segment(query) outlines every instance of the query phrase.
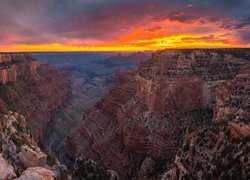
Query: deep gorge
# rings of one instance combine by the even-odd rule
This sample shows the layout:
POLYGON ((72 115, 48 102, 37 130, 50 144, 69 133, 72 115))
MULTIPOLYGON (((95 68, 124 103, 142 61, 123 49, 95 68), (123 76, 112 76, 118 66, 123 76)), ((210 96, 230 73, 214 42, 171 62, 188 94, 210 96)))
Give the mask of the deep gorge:
MULTIPOLYGON (((140 178, 163 178, 168 179, 183 178, 232 177, 233 173, 225 175, 222 171, 214 171, 213 166, 214 157, 218 159, 223 155, 227 157, 229 152, 222 149, 232 143, 236 155, 242 145, 244 150, 238 158, 245 158, 247 154, 247 139, 249 135, 250 100, 249 95, 249 60, 250 54, 248 49, 197 49, 193 50, 166 50, 154 52, 151 57, 145 54, 139 53, 123 56, 102 57, 102 61, 96 59, 92 61, 79 62, 81 55, 74 54, 72 63, 65 54, 64 61, 60 62, 59 58, 55 56, 40 54, 33 56, 26 54, 0 54, 0 72, 1 88, 0 104, 1 114, 6 114, 10 111, 16 112, 25 117, 33 138, 44 152, 54 154, 60 161, 68 166, 70 176, 80 179, 88 174, 87 167, 95 166, 96 173, 102 174, 106 178, 117 174, 121 179, 140 178), (37 61, 36 59, 41 57, 42 61, 37 61), (210 141, 214 138, 214 146, 210 141), (98 165, 92 165, 94 160, 98 165), (198 166, 202 162, 205 166, 198 166), (209 172, 204 171, 209 167, 209 172), (203 150, 205 155, 200 154, 203 150), (189 167, 190 161, 193 165, 189 167), (49 64, 43 61, 48 60, 49 64), (240 146, 239 141, 243 142, 240 146), (209 141, 205 139, 209 137, 209 141)), ((243 169, 241 177, 249 177, 244 168, 248 162, 242 161, 237 167, 231 166, 229 160, 220 162, 222 168, 230 165, 232 172, 239 168, 243 169)))

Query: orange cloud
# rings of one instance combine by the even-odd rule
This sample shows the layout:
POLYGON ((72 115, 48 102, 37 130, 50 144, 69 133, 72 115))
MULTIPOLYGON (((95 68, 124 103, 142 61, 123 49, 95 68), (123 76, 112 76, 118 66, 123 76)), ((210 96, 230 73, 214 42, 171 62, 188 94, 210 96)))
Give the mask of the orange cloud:
MULTIPOLYGON (((25 51, 29 52, 40 51, 132 51, 155 50, 170 48, 208 48, 231 47, 238 47, 242 46, 239 40, 232 35, 232 29, 228 30, 220 27, 217 23, 203 21, 201 17, 199 19, 191 22, 187 21, 181 21, 178 19, 165 19, 148 21, 148 22, 120 35, 115 39, 104 40, 68 38, 65 42, 59 43, 27 44, 23 43, 19 44, 14 44, 8 43, 18 38, 22 38, 15 35, 6 34, 6 45, 0 45, 0 51, 25 51)), ((244 44, 244 47, 250 47, 250 44, 244 44)), ((182 14, 178 14, 179 19, 182 14)))

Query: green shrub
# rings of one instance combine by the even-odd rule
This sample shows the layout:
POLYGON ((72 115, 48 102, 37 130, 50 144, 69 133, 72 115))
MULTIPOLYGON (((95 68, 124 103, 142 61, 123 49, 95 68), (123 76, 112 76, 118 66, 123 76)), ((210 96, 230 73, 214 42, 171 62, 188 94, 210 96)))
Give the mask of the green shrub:
POLYGON ((12 134, 10 138, 16 146, 17 147, 17 151, 20 152, 22 146, 26 144, 27 145, 29 145, 29 142, 24 138, 20 138, 15 136, 17 135, 12 134))
POLYGON ((57 160, 55 155, 54 154, 50 152, 46 152, 47 158, 47 162, 49 166, 51 166, 55 165, 57 160))
POLYGON ((106 169, 100 166, 101 165, 93 164, 91 161, 87 160, 77 160, 74 171, 73 176, 78 179, 82 179, 91 180, 95 179, 96 180, 109 180, 110 178, 110 173, 108 173, 106 169))

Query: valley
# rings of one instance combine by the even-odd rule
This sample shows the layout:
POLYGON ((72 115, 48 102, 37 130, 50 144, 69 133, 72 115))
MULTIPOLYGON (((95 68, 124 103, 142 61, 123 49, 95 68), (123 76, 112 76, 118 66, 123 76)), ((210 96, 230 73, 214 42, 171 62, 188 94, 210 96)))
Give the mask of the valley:
POLYGON ((137 179, 208 179, 240 177, 247 180, 250 175, 248 170, 249 164, 249 147, 250 99, 249 95, 250 53, 249 49, 177 49, 156 51, 151 54, 135 53, 123 55, 119 54, 61 54, 41 53, 32 55, 28 54, 1 54, 0 62, 1 68, 0 72, 1 86, 0 102, 2 127, 8 126, 15 139, 6 132, 1 135, 3 160, 6 167, 5 159, 10 161, 16 172, 11 171, 11 177, 19 176, 27 170, 20 165, 28 158, 28 154, 22 155, 22 150, 25 146, 37 148, 37 156, 42 157, 42 164, 35 162, 27 167, 46 168, 38 170, 52 174, 50 176, 78 179, 89 177, 101 177, 105 179, 137 179), (22 122, 28 130, 22 131, 13 122, 22 122), (18 150, 6 151, 6 147, 13 147, 13 142, 18 150), (14 160, 7 154, 14 153, 14 160), (12 125, 7 124, 10 118, 12 125), (233 164, 232 156, 237 165, 233 164), (55 160, 51 165, 51 158, 55 160), (21 144, 16 139, 21 139, 21 144))

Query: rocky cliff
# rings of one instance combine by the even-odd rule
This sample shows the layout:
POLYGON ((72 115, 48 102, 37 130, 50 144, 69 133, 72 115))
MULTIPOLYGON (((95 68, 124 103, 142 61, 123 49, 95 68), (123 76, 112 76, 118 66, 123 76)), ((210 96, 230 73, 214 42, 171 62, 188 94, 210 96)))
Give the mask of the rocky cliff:
POLYGON ((219 85, 216 90, 216 102, 213 120, 209 123, 203 120, 203 123, 195 130, 187 133, 182 147, 175 158, 175 166, 165 174, 163 179, 250 179, 249 167, 250 165, 249 154, 250 146, 249 142, 250 136, 250 90, 250 68, 247 64, 234 79, 226 82, 222 85, 219 85))
POLYGON ((66 99, 70 96, 70 89, 68 84, 67 79, 59 70, 47 64, 36 61, 31 55, 23 54, 6 54, 2 53, 0 57, 0 103, 0 107, 1 113, 5 113, 11 110, 22 114, 26 118, 28 122, 28 126, 30 127, 36 141, 39 142, 46 134, 45 130, 46 126, 50 120, 51 113, 50 112, 54 110, 64 103, 66 99))
POLYGON ((49 163, 50 157, 43 153, 37 145, 30 131, 26 128, 27 123, 24 116, 14 113, 10 111, 8 114, 2 115, 0 117, 0 133, 1 131, 0 140, 1 145, 0 150, 0 179, 15 179, 13 178, 22 179, 67 179, 67 170, 66 166, 62 165, 55 159, 54 164, 49 163))
MULTIPOLYGON (((249 90, 246 84, 249 75, 247 59, 249 55, 249 50, 213 49, 215 50, 169 50, 159 51, 153 54, 152 58, 146 62, 141 64, 138 68, 120 76, 118 83, 113 87, 107 95, 85 114, 83 119, 78 126, 70 133, 65 141, 65 144, 68 150, 66 154, 62 151, 59 153, 61 158, 70 157, 68 163, 74 158, 81 154, 87 155, 106 167, 117 171, 121 178, 125 179, 133 177, 156 178, 170 167, 177 153, 185 140, 186 135, 194 131, 197 133, 199 128, 211 123, 213 119, 225 117, 228 111, 238 114, 243 114, 239 117, 247 117, 247 124, 249 124, 249 99, 244 98, 244 93, 249 94, 249 90), (235 106, 240 109, 235 110, 235 106)), ((242 132, 238 134, 246 134, 248 127, 240 128, 232 124, 232 132, 242 132)), ((182 169, 186 169, 185 165, 181 165, 182 169)), ((179 162, 178 158, 174 162, 179 162)))

